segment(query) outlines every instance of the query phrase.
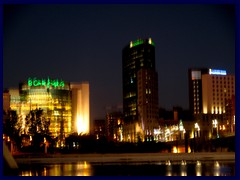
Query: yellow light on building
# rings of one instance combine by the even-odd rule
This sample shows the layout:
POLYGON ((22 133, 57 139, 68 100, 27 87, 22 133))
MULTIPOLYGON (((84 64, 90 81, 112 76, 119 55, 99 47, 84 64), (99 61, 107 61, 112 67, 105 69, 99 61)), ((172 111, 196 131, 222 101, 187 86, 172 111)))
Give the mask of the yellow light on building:
POLYGON ((149 42, 147 43, 152 44, 152 40, 153 39, 149 38, 149 42))
MULTIPOLYGON (((203 114, 207 114, 207 106, 203 106, 203 114)), ((213 113, 213 112, 212 111, 212 113, 213 113)))
POLYGON ((223 126, 223 130, 225 130, 226 129, 224 124, 223 126))
POLYGON ((26 125, 25 119, 31 110, 34 110, 40 108, 43 110, 43 114, 50 123, 49 130, 53 137, 57 137, 61 135, 63 139, 69 135, 74 132, 88 134, 90 127, 89 86, 89 82, 77 83, 69 83, 58 80, 45 79, 29 78, 27 82, 20 84, 19 89, 9 89, 10 99, 10 108, 17 111, 17 113, 21 116, 22 130, 28 134, 28 128, 26 125))
POLYGON ((178 152, 176 146, 174 146, 173 149, 173 153, 177 153, 178 152))
POLYGON ((130 43, 130 48, 132 48, 133 44, 132 40, 130 43))
POLYGON ((86 81, 85 83, 73 83, 71 84, 72 94, 72 102, 73 108, 72 106, 73 112, 73 121, 76 126, 74 128, 73 126, 73 131, 77 132, 78 134, 82 133, 85 134, 89 134, 90 127, 90 115, 89 100, 89 85, 86 81))
POLYGON ((212 121, 212 123, 215 129, 217 127, 218 123, 218 121, 216 119, 212 121))
POLYGON ((196 128, 199 132, 200 130, 200 125, 199 127, 198 123, 195 123, 194 128, 195 126, 195 130, 196 128))

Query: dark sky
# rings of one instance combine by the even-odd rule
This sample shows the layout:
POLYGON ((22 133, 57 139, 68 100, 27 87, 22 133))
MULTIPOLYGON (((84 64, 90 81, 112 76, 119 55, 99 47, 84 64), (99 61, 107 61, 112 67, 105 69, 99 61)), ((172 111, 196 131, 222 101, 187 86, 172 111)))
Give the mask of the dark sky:
POLYGON ((18 87, 19 82, 25 80, 29 77, 35 77, 44 78, 48 76, 52 78, 60 78, 66 81, 74 82, 89 81, 90 87, 91 119, 105 118, 105 110, 107 106, 122 105, 122 48, 132 40, 151 37, 156 45, 156 70, 158 74, 159 98, 159 106, 170 110, 175 105, 188 109, 188 83, 187 70, 191 67, 204 67, 226 69, 228 73, 235 74, 235 17, 234 6, 226 5, 168 5, 164 4, 144 5, 84 5, 79 4, 75 5, 4 5, 4 19, 3 36, 4 40, 3 51, 3 88, 18 87))

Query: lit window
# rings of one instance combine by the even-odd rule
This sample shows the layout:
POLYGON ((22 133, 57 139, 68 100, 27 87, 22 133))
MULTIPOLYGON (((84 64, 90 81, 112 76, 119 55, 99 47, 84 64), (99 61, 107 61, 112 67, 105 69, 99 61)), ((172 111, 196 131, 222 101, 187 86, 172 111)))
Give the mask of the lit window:
POLYGON ((131 76, 131 83, 133 83, 133 78, 131 76))

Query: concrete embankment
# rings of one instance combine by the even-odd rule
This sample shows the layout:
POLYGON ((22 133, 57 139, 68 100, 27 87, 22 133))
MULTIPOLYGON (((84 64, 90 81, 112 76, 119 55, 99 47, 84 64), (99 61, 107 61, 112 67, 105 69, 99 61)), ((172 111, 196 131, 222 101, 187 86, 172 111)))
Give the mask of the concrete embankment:
POLYGON ((169 153, 137 153, 115 154, 64 154, 43 155, 38 157, 28 156, 15 156, 15 159, 18 164, 23 164, 42 163, 46 164, 47 163, 72 163, 83 162, 85 161, 91 163, 120 163, 129 162, 127 163, 134 162, 162 162, 170 160, 171 161, 179 161, 183 160, 188 161, 208 161, 212 160, 223 161, 235 161, 235 152, 211 152, 209 153, 175 153, 177 154, 169 153))
POLYGON ((13 169, 17 169, 18 167, 18 166, 15 160, 7 147, 5 143, 3 143, 3 157, 5 165, 6 166, 8 166, 5 168, 13 169))

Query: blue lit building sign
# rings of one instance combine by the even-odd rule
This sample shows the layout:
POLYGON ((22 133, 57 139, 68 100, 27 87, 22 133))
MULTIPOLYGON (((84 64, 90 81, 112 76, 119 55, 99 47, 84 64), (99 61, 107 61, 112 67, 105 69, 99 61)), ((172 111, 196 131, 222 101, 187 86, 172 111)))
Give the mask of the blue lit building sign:
POLYGON ((227 74, 226 70, 213 69, 209 69, 209 74, 214 75, 227 75, 227 74))

